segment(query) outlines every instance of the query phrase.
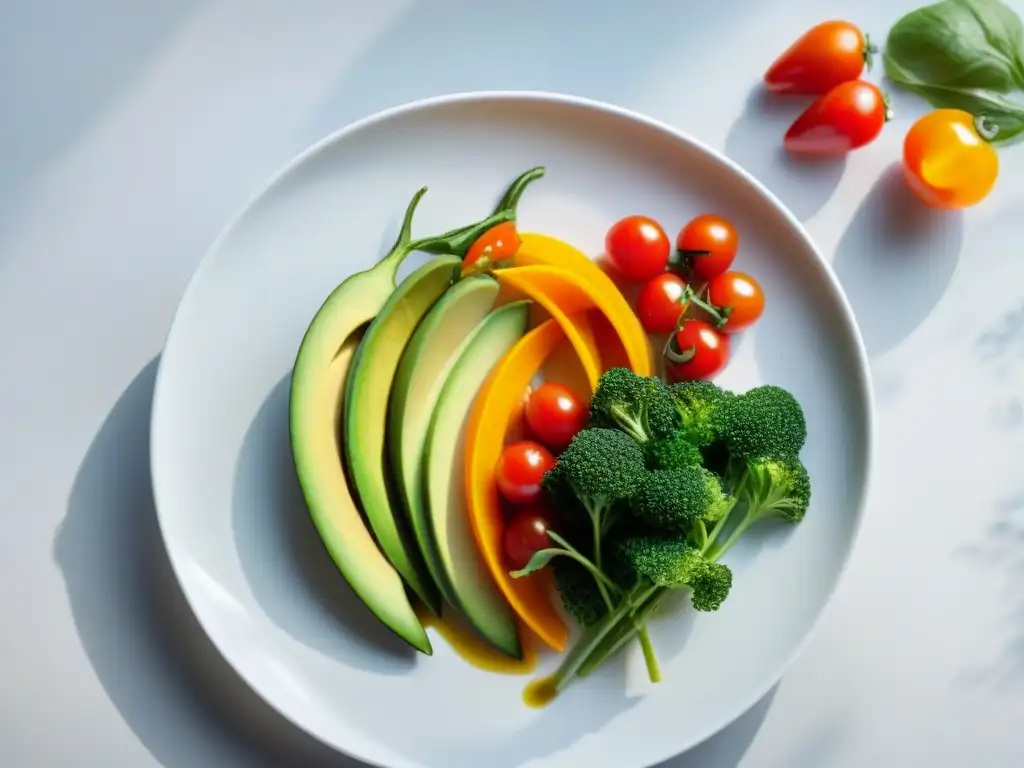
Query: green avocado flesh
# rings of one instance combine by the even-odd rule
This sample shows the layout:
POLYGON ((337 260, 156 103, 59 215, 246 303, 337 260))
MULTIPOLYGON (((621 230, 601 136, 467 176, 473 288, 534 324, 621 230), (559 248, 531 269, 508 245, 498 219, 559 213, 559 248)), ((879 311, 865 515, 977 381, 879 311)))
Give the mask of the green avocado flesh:
POLYGON ((389 297, 377 316, 369 326, 355 353, 345 394, 343 423, 345 460, 363 510, 376 539, 387 558, 410 587, 435 614, 440 613, 440 597, 398 502, 392 503, 393 489, 389 486, 390 466, 385 450, 385 434, 389 399, 401 357, 417 327, 434 304, 454 282, 461 267, 461 260, 453 256, 442 256, 433 259, 407 277, 389 297))
POLYGON ((290 439, 296 471, 313 523, 338 569, 359 598, 385 625, 415 648, 427 654, 433 653, 430 642, 412 607, 401 576, 382 553, 366 525, 343 468, 343 453, 340 441, 343 406, 349 371, 361 337, 395 290, 394 269, 384 265, 349 277, 331 294, 315 316, 302 341, 291 378, 289 410, 290 439))
POLYGON ((424 496, 423 469, 424 445, 431 417, 443 384, 465 341, 491 310, 497 297, 499 288, 497 281, 485 274, 461 279, 435 303, 413 334, 399 364, 389 406, 387 437, 391 468, 400 490, 404 508, 410 520, 421 552, 435 583, 443 584, 440 563, 433 548, 429 544, 429 524, 424 496))
POLYGON ((470 524, 466 499, 464 469, 465 425, 474 400, 493 368, 523 335, 527 328, 530 302, 510 303, 495 310, 480 323, 466 341, 456 361, 449 368, 429 424, 424 452, 425 458, 424 477, 432 547, 440 566, 442 591, 448 601, 462 612, 479 633, 499 650, 517 659, 523 655, 511 610, 486 569, 478 550, 470 524))

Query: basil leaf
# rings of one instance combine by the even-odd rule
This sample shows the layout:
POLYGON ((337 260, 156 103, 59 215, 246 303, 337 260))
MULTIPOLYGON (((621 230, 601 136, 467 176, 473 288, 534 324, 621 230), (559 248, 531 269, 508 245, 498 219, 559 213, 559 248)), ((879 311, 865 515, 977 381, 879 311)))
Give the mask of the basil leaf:
POLYGON ((978 117, 984 118, 987 125, 995 126, 997 132, 991 143, 1002 143, 1021 136, 1024 132, 1024 104, 996 92, 977 89, 969 89, 922 83, 910 76, 897 65, 890 62, 886 55, 886 67, 889 78, 895 82, 917 93, 936 108, 960 109, 978 117))
POLYGON ((568 554, 565 550, 557 548, 547 548, 535 552, 525 567, 519 570, 510 572, 511 578, 519 578, 528 575, 545 567, 555 556, 568 554))
POLYGON ((1024 86, 1024 28, 1019 17, 1000 0, 943 0, 911 12, 900 19, 890 30, 885 49, 886 72, 893 80, 902 81, 890 73, 890 65, 895 63, 904 74, 904 80, 923 85, 986 90, 1005 93, 1024 86))

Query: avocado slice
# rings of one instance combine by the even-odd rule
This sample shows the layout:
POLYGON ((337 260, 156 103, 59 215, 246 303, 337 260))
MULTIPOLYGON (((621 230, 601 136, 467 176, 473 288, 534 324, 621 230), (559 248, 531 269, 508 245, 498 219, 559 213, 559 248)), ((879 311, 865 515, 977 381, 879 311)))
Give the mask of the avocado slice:
POLYGON ((522 651, 512 611, 490 576, 481 558, 470 524, 465 493, 464 459, 465 425, 474 400, 493 368, 524 334, 528 324, 530 301, 519 301, 502 306, 487 316, 466 341, 455 363, 449 368, 430 422, 426 439, 424 476, 432 546, 440 563, 442 591, 449 602, 462 612, 479 633, 499 650, 515 658, 521 658, 522 651))
POLYGON ((438 256, 408 276, 389 297, 375 320, 371 323, 355 353, 344 403, 344 446, 346 463, 366 517, 383 552, 412 589, 433 613, 440 614, 440 594, 431 577, 394 490, 390 485, 390 463, 385 452, 385 435, 389 400, 401 358, 414 332, 430 309, 455 281, 461 269, 461 260, 454 256, 438 256))
POLYGON ((421 552, 435 584, 442 585, 441 568, 434 549, 429 543, 429 524, 424 496, 423 470, 424 446, 430 420, 443 384, 465 341, 492 309, 499 290, 498 281, 487 275, 475 275, 460 280, 436 302, 413 333, 399 364, 388 410, 387 442, 391 465, 405 510, 410 520, 421 552))
POLYGON ((339 570, 359 598, 389 628, 415 648, 431 655, 432 646, 409 600, 402 578, 378 547, 366 525, 344 471, 339 421, 353 357, 369 324, 380 313, 395 290, 395 277, 401 261, 411 250, 409 239, 412 215, 425 190, 421 188, 408 207, 399 240, 387 257, 370 269, 349 277, 330 294, 315 316, 301 341, 290 383, 289 420, 290 439, 297 476, 314 525, 339 570))

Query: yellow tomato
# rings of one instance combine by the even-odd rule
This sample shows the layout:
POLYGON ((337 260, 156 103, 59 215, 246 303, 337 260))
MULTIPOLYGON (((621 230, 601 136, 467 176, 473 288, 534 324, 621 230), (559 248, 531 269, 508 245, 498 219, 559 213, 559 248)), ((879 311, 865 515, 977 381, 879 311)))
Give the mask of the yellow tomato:
POLYGON ((996 182, 999 164, 997 152, 978 130, 975 117, 966 111, 951 109, 939 109, 920 118, 911 128, 905 137, 903 151, 903 170, 910 187, 926 204, 944 209, 958 209, 972 206, 986 197, 996 182))

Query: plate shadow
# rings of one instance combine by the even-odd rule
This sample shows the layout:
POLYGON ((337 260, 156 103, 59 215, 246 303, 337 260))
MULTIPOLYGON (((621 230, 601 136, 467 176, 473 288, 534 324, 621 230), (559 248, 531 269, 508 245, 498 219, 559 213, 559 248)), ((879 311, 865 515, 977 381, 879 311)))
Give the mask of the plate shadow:
POLYGON ((67 514, 55 535, 53 556, 64 578, 74 624, 87 657, 109 699, 154 759, 166 768, 193 768, 198 765, 240 765, 273 768, 284 765, 359 767, 292 726, 255 695, 231 669, 200 628, 176 582, 158 528, 150 476, 149 441, 152 398, 157 365, 156 358, 144 367, 117 401, 83 457, 69 498, 67 514))

